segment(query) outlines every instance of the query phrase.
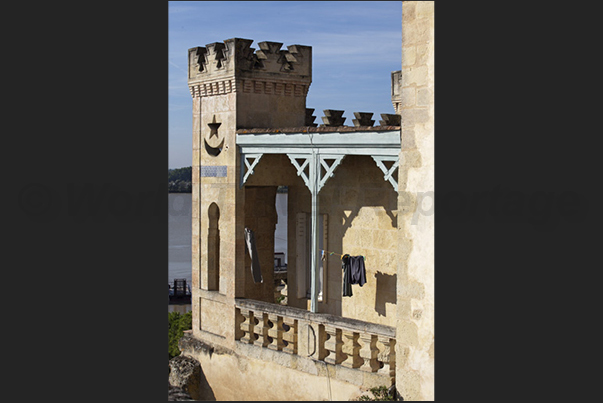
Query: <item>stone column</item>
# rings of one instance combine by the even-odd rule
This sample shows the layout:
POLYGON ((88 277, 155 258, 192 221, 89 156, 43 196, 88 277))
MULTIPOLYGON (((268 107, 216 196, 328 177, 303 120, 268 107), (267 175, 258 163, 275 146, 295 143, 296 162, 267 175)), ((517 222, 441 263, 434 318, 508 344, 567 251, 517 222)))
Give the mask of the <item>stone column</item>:
POLYGON ((401 144, 399 175, 398 221, 399 261, 397 279, 397 323, 395 348, 396 356, 406 358, 396 360, 396 389, 404 400, 434 400, 434 217, 433 213, 434 169, 434 1, 402 1, 402 64, 400 88, 401 144))

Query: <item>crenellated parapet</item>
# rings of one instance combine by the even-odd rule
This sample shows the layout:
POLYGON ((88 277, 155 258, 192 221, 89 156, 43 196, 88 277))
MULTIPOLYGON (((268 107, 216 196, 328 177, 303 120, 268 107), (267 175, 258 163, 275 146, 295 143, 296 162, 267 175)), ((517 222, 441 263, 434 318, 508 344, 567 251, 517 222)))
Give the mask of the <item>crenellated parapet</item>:
POLYGON ((361 112, 353 112, 353 113, 356 118, 357 119, 353 119, 354 126, 356 127, 369 126, 373 126, 375 121, 371 119, 373 113, 361 112))
POLYGON ((319 126, 318 125, 317 123, 314 123, 316 116, 313 115, 315 109, 313 108, 306 108, 305 119, 305 121, 304 126, 315 127, 319 126))
MULTIPOLYGON (((346 119, 343 115, 345 111, 341 110, 326 109, 322 112, 326 115, 322 117, 323 123, 319 126, 320 128, 337 127, 341 129, 345 128, 344 123, 346 119)), ((355 119, 351 119, 355 128, 367 127, 374 127, 375 120, 372 119, 373 113, 369 112, 353 112, 355 119)), ((382 120, 379 120, 379 126, 390 127, 401 126, 401 116, 398 114, 380 114, 382 120)), ((316 127, 316 124, 313 124, 314 116, 311 116, 315 109, 306 109, 306 126, 312 126, 316 127)))
POLYGON ((192 96, 207 96, 239 91, 290 96, 306 96, 311 82, 312 74, 312 47, 302 45, 291 45, 282 50, 283 43, 266 41, 258 43, 259 49, 251 48, 253 40, 238 38, 233 38, 224 41, 208 44, 204 47, 196 47, 189 49, 188 58, 188 81, 192 96))
POLYGON ((346 119, 347 118, 343 117, 344 110, 337 110, 327 109, 322 112, 326 115, 322 117, 324 124, 320 127, 336 127, 343 126, 346 119))

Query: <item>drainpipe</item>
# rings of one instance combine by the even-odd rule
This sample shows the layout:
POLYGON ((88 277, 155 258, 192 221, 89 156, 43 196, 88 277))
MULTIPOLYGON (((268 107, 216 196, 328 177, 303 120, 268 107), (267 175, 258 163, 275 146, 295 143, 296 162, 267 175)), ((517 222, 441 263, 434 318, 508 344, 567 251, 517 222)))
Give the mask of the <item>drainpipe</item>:
POLYGON ((318 246, 318 219, 319 203, 318 198, 319 186, 319 176, 320 172, 319 159, 314 148, 312 150, 312 157, 310 165, 310 175, 312 202, 311 221, 311 295, 310 312, 317 313, 317 287, 319 259, 318 246))

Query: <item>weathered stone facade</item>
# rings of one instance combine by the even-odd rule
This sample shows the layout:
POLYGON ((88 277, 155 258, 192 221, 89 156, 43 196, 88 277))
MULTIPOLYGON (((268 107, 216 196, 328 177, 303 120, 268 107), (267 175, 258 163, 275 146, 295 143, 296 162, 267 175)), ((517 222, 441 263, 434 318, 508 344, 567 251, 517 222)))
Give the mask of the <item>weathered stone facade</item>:
POLYGON ((294 44, 281 51, 282 43, 260 42, 258 51, 250 47, 252 40, 236 38, 189 50, 189 86, 193 100, 193 269, 193 328, 180 343, 182 354, 200 363, 207 395, 218 400, 345 400, 359 396, 370 387, 395 385, 403 400, 430 400, 433 396, 433 215, 415 217, 417 194, 433 190, 433 2, 403 2, 402 71, 392 73, 392 102, 397 115, 383 114, 378 127, 370 114, 358 112, 352 126, 342 126, 341 111, 327 110, 320 128, 314 122, 313 109, 306 109, 306 96, 312 80, 312 47, 294 44), (276 305, 273 280, 274 234, 277 218, 274 203, 278 186, 288 186, 287 227, 287 306, 276 305), (341 254, 365 256, 367 284, 353 286, 353 297, 342 297, 341 254), (254 283, 244 237, 245 226, 253 229, 264 282, 254 283), (319 241, 325 253, 314 287, 310 259, 319 241), (254 149, 254 140, 274 139, 254 149), (396 148, 391 152, 390 135, 396 137, 396 148), (309 294, 319 288, 317 303, 309 294), (322 155, 309 157, 310 147, 322 155), (339 149, 332 139, 342 139, 339 149), (286 147, 275 153, 275 147, 286 147))
POLYGON ((402 125, 401 134, 401 144, 398 205, 399 209, 397 301, 397 323, 396 330, 397 350, 396 385, 398 392, 406 400, 434 400, 434 211, 426 204, 433 203, 434 181, 434 1, 404 1, 402 25, 402 63, 400 91, 402 125), (430 214, 416 214, 416 203, 425 203, 421 211, 430 211, 430 214))

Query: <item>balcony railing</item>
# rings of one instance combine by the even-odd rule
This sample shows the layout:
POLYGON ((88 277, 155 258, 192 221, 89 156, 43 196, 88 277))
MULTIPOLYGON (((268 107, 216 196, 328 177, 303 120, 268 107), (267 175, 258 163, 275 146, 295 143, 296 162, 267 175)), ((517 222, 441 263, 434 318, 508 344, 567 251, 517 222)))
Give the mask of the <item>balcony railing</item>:
POLYGON ((330 314, 314 313, 301 309, 247 299, 236 299, 236 320, 235 339, 242 343, 295 355, 306 356, 335 365, 388 376, 393 379, 395 375, 395 328, 388 326, 335 316, 330 314), (299 339, 303 329, 308 340, 299 339), (302 344, 307 351, 301 351, 302 344))

